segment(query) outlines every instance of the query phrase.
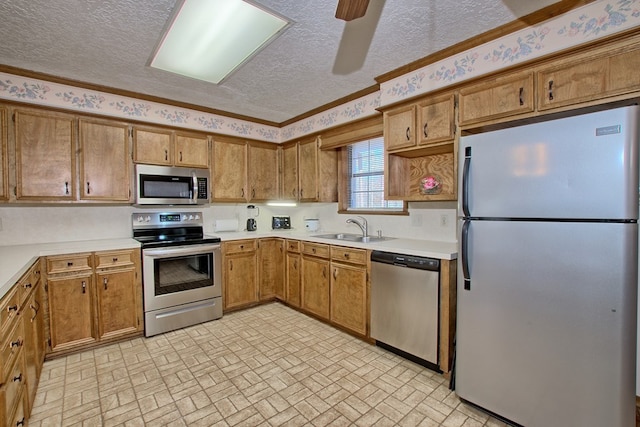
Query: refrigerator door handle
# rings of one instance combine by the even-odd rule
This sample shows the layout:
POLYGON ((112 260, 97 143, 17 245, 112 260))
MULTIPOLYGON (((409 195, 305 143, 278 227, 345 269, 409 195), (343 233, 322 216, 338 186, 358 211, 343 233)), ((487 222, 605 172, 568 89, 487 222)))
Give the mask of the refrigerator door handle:
POLYGON ((463 276, 464 290, 470 290, 470 279, 468 259, 468 240, 469 228, 472 222, 468 220, 464 220, 461 231, 461 264, 463 276))
POLYGON ((469 201, 469 173, 471 158, 471 147, 465 147, 465 156, 462 177, 462 207, 463 215, 466 217, 470 216, 468 201, 469 201))

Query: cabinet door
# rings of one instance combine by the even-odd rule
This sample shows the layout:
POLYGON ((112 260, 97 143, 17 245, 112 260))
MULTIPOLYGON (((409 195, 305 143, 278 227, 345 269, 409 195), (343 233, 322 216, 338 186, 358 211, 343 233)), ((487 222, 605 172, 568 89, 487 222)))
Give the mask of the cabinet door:
POLYGON ((225 308, 231 308, 258 302, 257 281, 257 274, 256 251, 251 252, 227 255, 224 256, 224 304, 225 308))
POLYGON ((213 143, 212 199, 216 201, 229 201, 244 202, 248 199, 245 188, 246 176, 246 142, 241 140, 217 138, 213 143))
POLYGON ((48 295, 50 323, 51 347, 52 351, 60 350, 78 345, 84 345, 96 342, 97 334, 94 322, 94 315, 93 296, 94 289, 92 272, 85 275, 72 277, 48 278, 48 295))
POLYGON ((284 300, 284 274, 285 262, 284 239, 259 239, 259 267, 260 265, 259 278, 260 300, 267 300, 275 297, 284 300))
POLYGON ((75 177, 74 117, 68 115, 15 110, 16 175, 16 199, 21 200, 76 200, 75 177))
POLYGON ((426 145, 440 142, 450 140, 454 138, 455 123, 454 116, 454 94, 438 97, 419 103, 417 107, 418 115, 418 124, 417 131, 420 145, 426 145))
POLYGON ((130 269, 101 272, 96 273, 97 283, 98 321, 98 330, 100 340, 136 332, 139 328, 138 317, 139 310, 137 300, 135 269, 130 267, 130 269))
POLYGON ((128 125, 122 123, 90 121, 80 119, 79 124, 79 131, 81 167, 81 199, 86 200, 117 201, 129 202, 130 196, 130 169, 128 125))
POLYGON ((8 189, 8 165, 7 142, 7 109, 3 107, 0 107, 0 200, 8 200, 9 196, 8 189))
POLYGON ((287 199, 297 200, 299 196, 298 169, 298 146, 297 143, 283 147, 282 152, 282 198, 287 199))
POLYGON ((338 202, 338 150, 319 150, 318 155, 319 166, 318 164, 319 175, 317 187, 318 187, 318 202, 338 202))
POLYGON ((366 267, 358 266, 353 266, 346 264, 332 263, 331 268, 331 321, 355 332, 362 335, 367 335, 367 280, 366 267))
POLYGON ((533 73, 529 71, 512 74, 484 83, 477 84, 461 89, 459 93, 460 113, 460 124, 465 125, 504 118, 534 111, 533 73))
POLYGON ((25 337, 24 347, 24 351, 26 370, 26 380, 28 405, 29 409, 33 406, 39 377, 44 359, 44 321, 42 301, 42 286, 37 284, 28 301, 24 310, 25 316, 23 317, 25 337))
POLYGON ((286 258, 286 301, 290 304, 296 307, 301 307, 301 255, 298 253, 288 252, 286 258))
POLYGON ((384 112, 383 118, 384 122, 384 134, 386 149, 391 150, 416 146, 415 124, 416 108, 414 104, 408 106, 400 107, 384 112))
POLYGON ((315 139, 310 140, 299 143, 299 167, 298 171, 299 175, 299 199, 301 202, 310 201, 317 201, 318 193, 318 153, 317 140, 315 139))
POLYGON ((278 146, 275 144, 266 144, 250 143, 248 147, 248 158, 249 196, 250 200, 255 201, 262 201, 272 199, 277 199, 279 196, 279 173, 278 146))
POLYGON ((329 319, 330 315, 330 307, 329 303, 330 299, 330 264, 329 260, 318 258, 303 256, 302 259, 302 308, 325 319, 329 319))
POLYGON ((207 136, 203 135, 189 134, 176 132, 175 139, 175 165, 185 167, 203 168, 205 169, 209 167, 209 140, 207 136))
POLYGON ((172 147, 173 135, 173 131, 169 130, 135 127, 133 129, 133 158, 136 163, 163 165, 173 165, 173 152, 172 147))

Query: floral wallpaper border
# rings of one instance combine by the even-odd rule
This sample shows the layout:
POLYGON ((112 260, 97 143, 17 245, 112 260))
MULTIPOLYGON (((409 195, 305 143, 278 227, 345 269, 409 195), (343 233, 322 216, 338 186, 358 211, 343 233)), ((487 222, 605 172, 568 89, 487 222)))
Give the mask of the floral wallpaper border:
POLYGON ((93 113, 125 120, 130 119, 151 123, 279 143, 301 137, 353 121, 380 114, 377 108, 398 102, 515 64, 623 31, 640 25, 640 0, 598 0, 563 15, 516 32, 383 83, 378 91, 304 119, 282 128, 237 119, 158 103, 3 73, 0 73, 0 99, 16 101, 76 111, 93 113))
POLYGON ((528 27, 454 56, 442 60, 381 84, 380 93, 381 105, 389 105, 475 77, 509 66, 578 45, 640 25, 640 0, 600 0, 583 6, 558 17, 553 18, 535 26, 528 27))

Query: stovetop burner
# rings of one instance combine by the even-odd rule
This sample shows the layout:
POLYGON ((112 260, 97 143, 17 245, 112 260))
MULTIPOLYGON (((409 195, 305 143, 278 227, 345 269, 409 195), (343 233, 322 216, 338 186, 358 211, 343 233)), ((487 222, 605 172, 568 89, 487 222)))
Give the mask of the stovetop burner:
POLYGON ((143 248, 179 246, 202 244, 217 243, 222 240, 217 237, 204 235, 202 213, 198 212, 147 213, 146 211, 132 214, 133 238, 142 243, 143 248))

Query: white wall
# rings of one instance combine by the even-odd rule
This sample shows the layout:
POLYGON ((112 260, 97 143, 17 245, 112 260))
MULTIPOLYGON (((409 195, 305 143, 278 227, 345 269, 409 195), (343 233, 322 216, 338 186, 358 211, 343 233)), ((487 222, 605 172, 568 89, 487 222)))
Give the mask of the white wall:
MULTIPOLYGON (((244 228, 247 216, 246 204, 214 204, 206 207, 138 208, 130 206, 14 206, 0 207, 0 246, 46 242, 122 238, 131 237, 131 214, 140 210, 157 211, 170 211, 174 210, 203 211, 205 223, 205 233, 214 234, 214 220, 235 218, 239 219, 240 229, 244 228)), ((410 216, 374 215, 366 215, 369 225, 369 234, 375 235, 377 230, 382 230, 383 235, 397 237, 447 241, 455 241, 455 202, 440 203, 411 203, 409 206, 410 216), (444 227, 440 224, 442 217, 446 218, 444 227)), ((307 203, 294 207, 270 207, 259 203, 258 231, 267 231, 271 230, 271 216, 276 215, 290 215, 293 229, 304 231, 304 218, 319 218, 321 227, 320 232, 347 232, 360 233, 359 228, 352 224, 346 224, 346 219, 356 215, 337 214, 337 203, 307 203)))

